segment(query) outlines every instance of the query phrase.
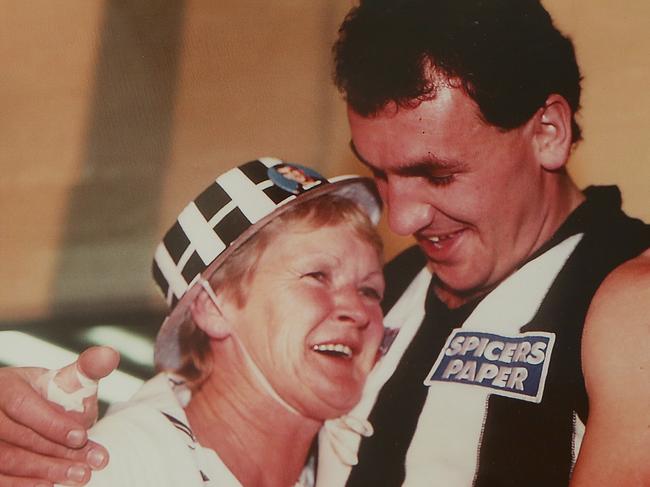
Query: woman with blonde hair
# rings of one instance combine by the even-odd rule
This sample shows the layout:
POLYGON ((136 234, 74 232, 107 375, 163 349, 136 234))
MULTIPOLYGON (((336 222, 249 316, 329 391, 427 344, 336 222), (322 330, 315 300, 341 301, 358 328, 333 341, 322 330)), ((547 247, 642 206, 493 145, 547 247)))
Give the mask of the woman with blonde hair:
MULTIPOLYGON (((171 309, 156 339, 155 360, 160 373, 150 381, 128 402, 115 408, 92 429, 90 437, 108 448, 112 460, 105 469, 94 473, 89 486, 306 486, 314 484, 314 463, 310 450, 317 433, 327 421, 330 440, 344 462, 355 463, 345 452, 345 435, 371 435, 371 426, 346 415, 359 400, 364 380, 377 359, 383 332, 380 304, 384 288, 381 241, 373 227, 382 209, 371 179, 348 177, 328 180, 316 175, 317 183, 305 188, 273 168, 288 163, 265 157, 232 169, 219 177, 183 210, 155 252, 153 275, 171 309)), ((312 175, 312 170, 294 164, 296 169, 312 175)))

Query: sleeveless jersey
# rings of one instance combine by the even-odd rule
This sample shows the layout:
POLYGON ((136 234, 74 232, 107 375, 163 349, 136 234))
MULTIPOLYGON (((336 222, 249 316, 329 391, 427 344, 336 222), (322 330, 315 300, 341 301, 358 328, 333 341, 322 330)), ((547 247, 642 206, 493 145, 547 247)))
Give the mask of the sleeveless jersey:
POLYGON ((581 370, 580 349, 584 320, 593 295, 610 271, 650 247, 650 227, 625 215, 620 208, 620 194, 615 187, 587 188, 587 200, 577 208, 549 241, 488 295, 450 311, 430 290, 431 275, 425 267, 425 259, 415 246, 387 265, 386 326, 399 329, 397 337, 368 380, 363 399, 352 413, 369 419, 375 429, 374 436, 361 440, 358 451, 359 464, 352 469, 334 465, 325 450, 320 454, 317 485, 380 486, 508 487, 568 485, 588 415, 588 401, 581 370))

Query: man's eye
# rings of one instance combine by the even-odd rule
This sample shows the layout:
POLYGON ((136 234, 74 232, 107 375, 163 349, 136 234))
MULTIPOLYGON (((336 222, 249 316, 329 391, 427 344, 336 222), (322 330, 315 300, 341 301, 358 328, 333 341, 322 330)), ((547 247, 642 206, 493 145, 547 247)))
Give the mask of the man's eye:
POLYGON ((428 178, 431 184, 435 185, 436 186, 445 186, 453 182, 454 178, 454 176, 453 175, 441 176, 437 176, 429 175, 428 178))
POLYGON ((361 288, 360 289, 360 293, 364 296, 377 301, 381 301, 383 297, 381 293, 376 289, 372 287, 366 286, 361 288))

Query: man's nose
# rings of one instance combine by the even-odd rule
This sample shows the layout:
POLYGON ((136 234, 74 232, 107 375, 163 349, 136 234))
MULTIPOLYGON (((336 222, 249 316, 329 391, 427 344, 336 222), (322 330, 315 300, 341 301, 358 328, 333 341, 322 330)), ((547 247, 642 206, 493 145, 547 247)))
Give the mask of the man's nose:
POLYGON ((389 176, 385 182, 382 193, 386 207, 389 225, 392 231, 399 235, 406 236, 413 234, 430 224, 434 215, 434 208, 426 200, 426 188, 422 187, 422 183, 398 176, 389 176))

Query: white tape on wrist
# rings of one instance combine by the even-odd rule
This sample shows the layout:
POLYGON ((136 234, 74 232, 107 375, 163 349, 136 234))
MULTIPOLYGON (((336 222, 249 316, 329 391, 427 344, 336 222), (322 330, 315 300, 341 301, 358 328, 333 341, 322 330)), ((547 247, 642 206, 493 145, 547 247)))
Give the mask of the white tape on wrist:
POLYGON ((56 376, 61 372, 61 369, 56 370, 52 370, 43 375, 39 380, 44 386, 47 395, 46 399, 61 406, 67 411, 84 412, 83 400, 96 394, 98 386, 97 381, 90 379, 76 367, 76 374, 81 388, 73 392, 68 392, 62 389, 55 381, 56 376))

